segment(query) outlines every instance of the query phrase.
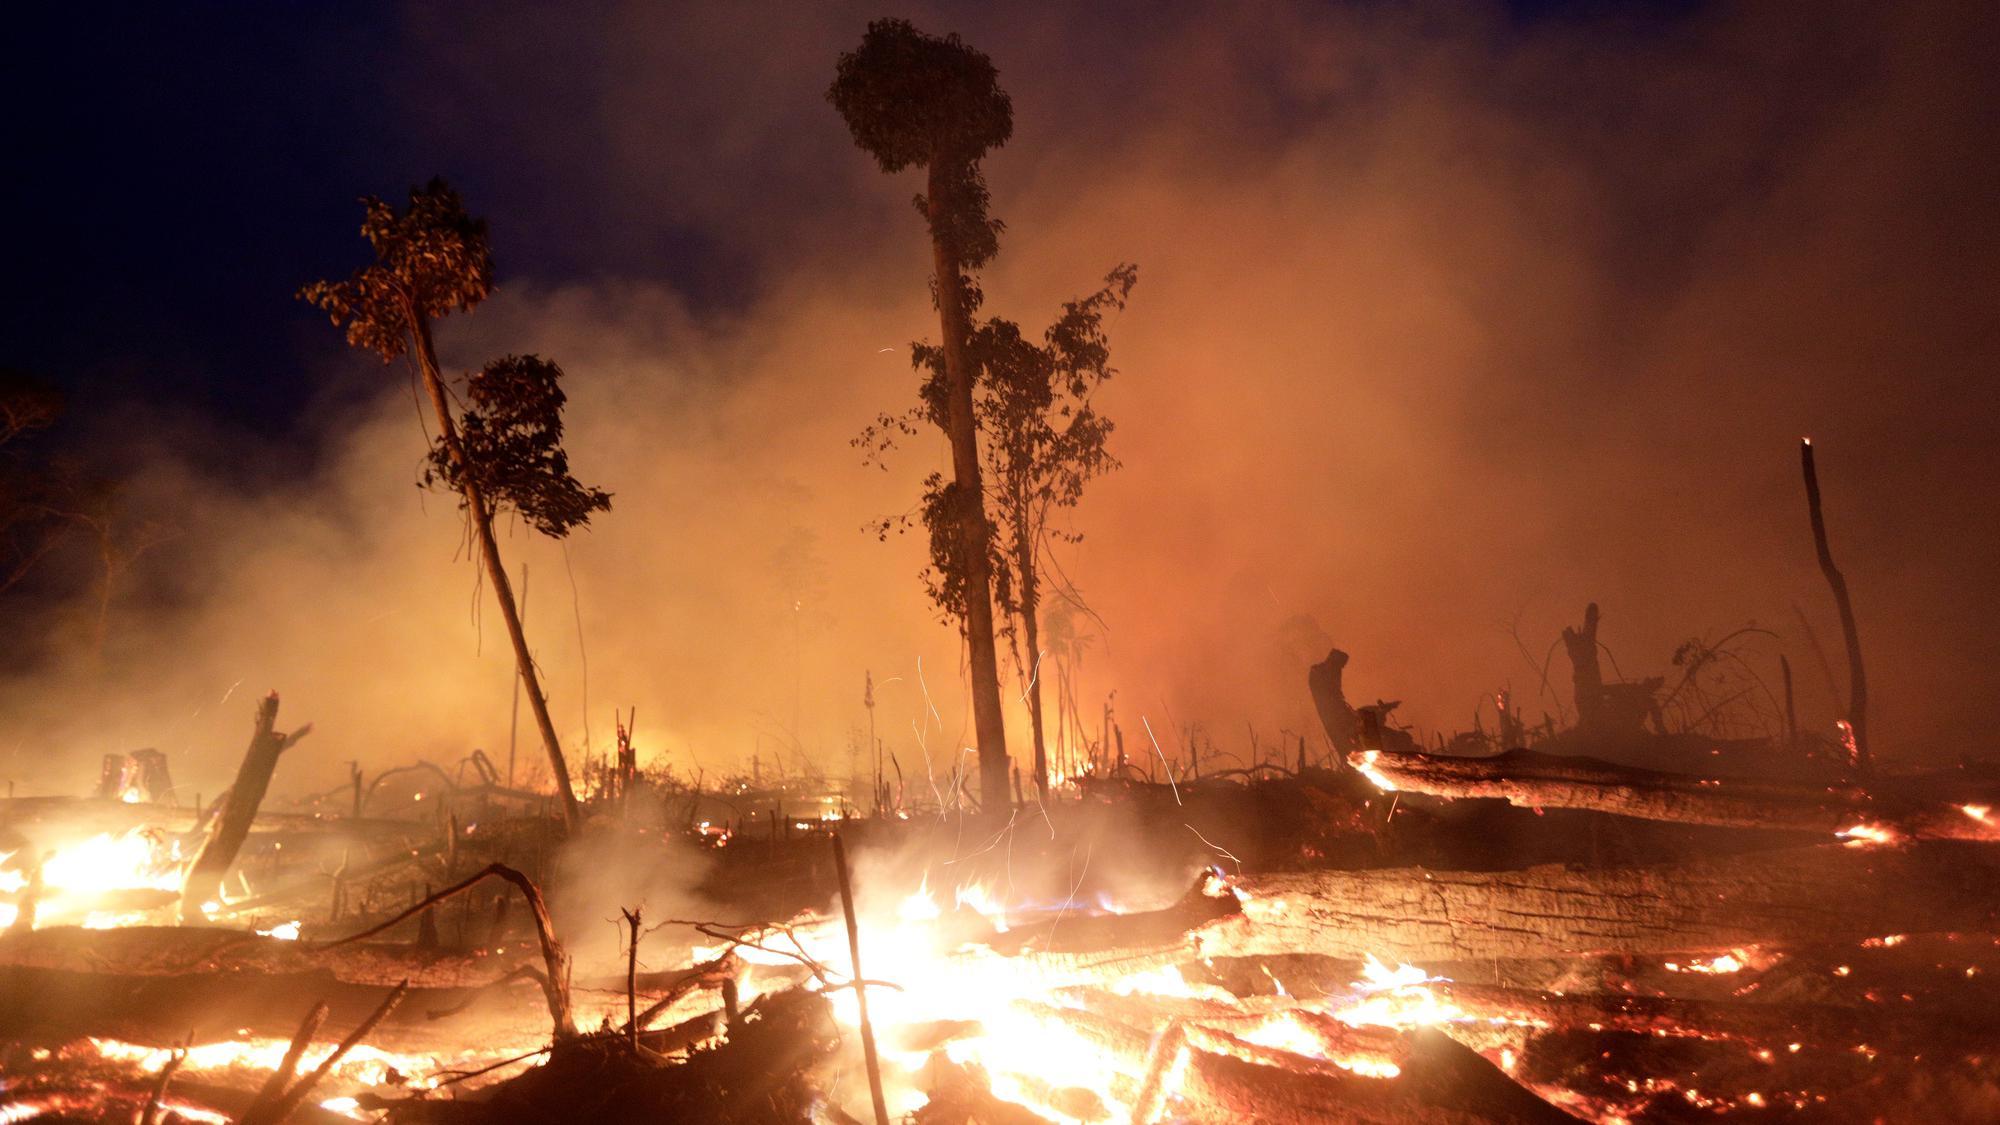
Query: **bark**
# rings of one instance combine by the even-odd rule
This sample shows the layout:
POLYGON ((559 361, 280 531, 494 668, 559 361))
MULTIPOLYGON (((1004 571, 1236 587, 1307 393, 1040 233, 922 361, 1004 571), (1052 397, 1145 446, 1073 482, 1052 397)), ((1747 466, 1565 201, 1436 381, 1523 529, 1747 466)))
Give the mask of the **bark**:
POLYGON ((957 514, 965 593, 965 636, 967 642, 975 729, 981 772, 981 802, 988 815, 1000 816, 1009 806, 1009 766, 999 685, 994 633, 989 546, 990 529, 986 518, 973 401, 974 370, 965 348, 971 332, 960 263, 944 240, 935 233, 948 223, 943 210, 952 193, 946 183, 949 173, 942 159, 932 161, 929 172, 928 216, 933 235, 935 296, 939 311, 947 389, 947 432, 952 452, 954 478, 962 504, 957 514))
POLYGON ((1212 923, 1195 935, 1204 957, 1305 953, 1417 963, 1591 954, 1726 950, 1751 945, 1846 941, 1884 934, 1993 930, 2000 919, 2000 860, 1979 846, 1931 842, 1903 848, 1828 847, 1745 854, 1672 866, 1586 870, 1551 865, 1504 872, 1435 872, 1419 869, 1271 874, 1240 877, 1235 883, 1244 901, 1243 916, 1212 923))
POLYGON ((1871 790, 1852 785, 1805 785, 1751 778, 1687 775, 1622 766, 1594 759, 1516 750, 1485 758, 1384 752, 1368 760, 1368 773, 1390 789, 1448 798, 1495 798, 1521 807, 1583 809, 1653 820, 1714 826, 1790 830, 1830 835, 1869 825, 1909 839, 2000 841, 2000 785, 1983 784, 1951 774, 1882 779, 1871 790))
POLYGON ((259 702, 251 741, 232 786, 184 878, 181 895, 181 917, 188 922, 202 920, 201 904, 219 899, 221 883, 248 836, 281 754, 311 731, 310 724, 286 735, 274 730, 279 698, 275 691, 259 702))
POLYGON ((465 454, 446 394, 426 318, 412 309, 409 314, 420 368, 448 455, 459 472, 460 490, 466 502, 483 565, 499 606, 515 655, 517 667, 548 756, 562 803, 566 826, 574 832, 581 824, 582 812, 574 792, 564 756, 526 639, 509 579, 501 559, 492 528, 493 514, 465 454))

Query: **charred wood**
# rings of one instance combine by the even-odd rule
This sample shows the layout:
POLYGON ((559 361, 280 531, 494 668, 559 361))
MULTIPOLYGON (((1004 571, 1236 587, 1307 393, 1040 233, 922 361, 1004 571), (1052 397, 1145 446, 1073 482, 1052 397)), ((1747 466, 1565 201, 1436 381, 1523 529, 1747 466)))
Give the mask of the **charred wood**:
POLYGON ((1886 933, 1989 930, 2000 917, 2000 858, 1975 845, 1932 843, 1899 848, 1828 847, 1747 854, 1666 866, 1591 870, 1552 865, 1505 872, 1457 872, 1414 869, 1245 875, 1234 882, 1244 900, 1244 916, 1212 924, 1196 935, 1204 956, 1235 956, 1311 952, 1358 959, 1370 954, 1416 962, 1623 952, 1725 950, 1746 945, 1848 940, 1886 933))

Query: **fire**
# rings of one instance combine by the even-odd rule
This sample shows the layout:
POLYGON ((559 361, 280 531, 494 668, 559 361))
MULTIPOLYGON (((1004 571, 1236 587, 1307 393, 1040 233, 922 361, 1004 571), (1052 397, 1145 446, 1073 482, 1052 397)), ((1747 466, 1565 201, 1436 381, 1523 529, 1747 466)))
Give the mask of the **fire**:
POLYGON ((1379 750, 1369 750, 1361 753, 1354 761, 1354 768, 1378 788, 1386 792, 1395 792, 1397 788, 1393 781, 1381 772, 1375 765, 1380 755, 1379 750))
MULTIPOLYGON (((178 894, 182 856, 178 842, 167 842, 155 830, 136 828, 120 833, 105 832, 54 850, 41 860, 41 888, 36 900, 37 921, 77 922, 92 929, 142 923, 169 900, 160 896, 178 894), (156 901, 136 906, 116 902, 118 895, 150 891, 156 901)), ((0 904, 0 927, 11 925, 19 914, 18 899, 30 890, 32 859, 15 852, 0 853, 0 893, 15 896, 16 902, 0 904)))
POLYGON ((1362 967, 1363 980, 1353 984, 1359 999, 1330 1013, 1336 1019, 1353 1026, 1374 1026, 1406 1029, 1450 1023, 1474 1018, 1429 986, 1445 981, 1415 966, 1403 964, 1391 969, 1371 953, 1362 967))
POLYGON ((1837 832, 1836 836, 1847 841, 1848 847, 1864 847, 1894 844, 1900 840, 1900 834, 1888 827, 1862 822, 1837 832))
POLYGON ((1739 972, 1750 965, 1752 955, 1749 950, 1738 949, 1711 958, 1683 963, 1670 961, 1663 964, 1669 972, 1684 972, 1706 974, 1731 974, 1739 972))

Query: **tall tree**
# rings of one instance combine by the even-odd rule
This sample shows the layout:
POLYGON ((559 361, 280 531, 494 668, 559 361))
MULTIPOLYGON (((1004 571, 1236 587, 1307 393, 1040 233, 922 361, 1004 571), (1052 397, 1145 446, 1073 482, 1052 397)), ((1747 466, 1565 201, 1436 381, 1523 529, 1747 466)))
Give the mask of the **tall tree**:
MULTIPOLYGON (((965 349, 975 371, 974 412, 981 438, 982 468, 994 601, 1002 613, 1000 631, 1012 641, 1030 715, 1038 790, 1045 795, 1048 769, 1042 714, 1040 664, 1041 553, 1051 539, 1077 543, 1081 535, 1051 522, 1056 512, 1076 506, 1088 481, 1118 466, 1107 445, 1113 424, 1094 405, 1095 392, 1114 372, 1103 322, 1107 312, 1122 309, 1137 278, 1136 266, 1122 265, 1110 272, 1102 289, 1069 303, 1038 344, 1026 338, 1014 321, 991 317, 972 332, 965 349)), ((966 591, 955 575, 957 545, 949 487, 938 473, 929 476, 918 515, 931 536, 932 564, 926 576, 931 596, 949 617, 959 615, 966 591)), ((873 461, 893 448, 897 437, 914 437, 928 422, 922 404, 901 415, 881 415, 856 441, 873 461)), ((916 362, 933 383, 944 380, 944 349, 922 343, 913 350, 916 362)), ((878 532, 907 527, 913 517, 899 515, 876 524, 878 532)))
POLYGON ((491 292, 492 265, 485 222, 468 215, 458 194, 440 178, 411 191, 408 209, 400 212, 383 200, 367 196, 361 232, 374 248, 375 261, 342 282, 318 282, 301 289, 300 297, 327 312, 352 346, 376 352, 386 363, 410 354, 433 409, 438 431, 423 480, 458 493, 513 647, 519 673, 547 751, 569 827, 576 828, 582 816, 492 529, 496 514, 511 509, 542 534, 560 538, 609 506, 609 494, 581 485, 570 475, 562 441, 560 367, 537 356, 509 356, 493 362, 464 381, 469 406, 455 416, 452 390, 440 368, 432 338, 431 322, 455 311, 470 311, 491 292))
POLYGON ((1009 805, 1009 770, 995 650, 989 523, 985 515, 973 391, 975 365, 967 353, 973 316, 982 296, 971 274, 995 256, 1001 224, 987 215, 988 191, 978 161, 1011 137, 1011 103, 989 58, 952 35, 934 38, 900 18, 871 21, 859 49, 841 55, 827 98, 842 115, 857 145, 872 155, 886 174, 921 166, 927 172, 927 191, 915 200, 932 236, 932 294, 941 322, 940 364, 919 391, 927 420, 947 433, 952 454, 952 480, 936 491, 949 537, 941 575, 954 590, 959 623, 967 644, 983 806, 993 812, 1009 805))
POLYGON ((1048 776, 1041 691, 1039 617, 1041 602, 1040 554, 1049 540, 1080 541, 1080 534, 1052 524, 1055 512, 1076 507, 1089 480, 1118 467, 1106 444, 1114 424, 1095 408, 1094 393, 1114 373, 1103 323, 1106 312, 1122 309, 1137 278, 1137 268, 1128 264, 1114 268, 1099 291, 1067 303, 1039 345, 1028 341, 1014 322, 991 318, 975 332, 970 349, 981 370, 975 408, 983 435, 989 512, 993 513, 995 601, 1006 613, 1015 648, 1031 719, 1036 785, 1046 799, 1048 776))

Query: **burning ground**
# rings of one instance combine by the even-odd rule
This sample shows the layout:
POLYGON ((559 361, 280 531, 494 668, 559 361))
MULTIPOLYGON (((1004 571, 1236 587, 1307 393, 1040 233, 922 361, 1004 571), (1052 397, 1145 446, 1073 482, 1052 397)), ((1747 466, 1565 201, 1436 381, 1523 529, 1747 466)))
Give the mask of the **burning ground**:
MULTIPOLYGON (((708 785, 608 762, 585 772, 586 829, 566 840, 546 794, 507 787, 484 759, 384 772, 306 801, 267 802, 222 877, 198 875, 228 813, 157 802, 158 762, 109 761, 99 797, 14 799, 0 880, 9 930, 0 943, 5 1120, 870 1120, 873 1076, 887 1117, 918 1122, 1861 1120, 1922 1114, 1970 1120, 2000 1112, 1992 985, 2000 884, 1991 818, 2000 780, 1964 771, 1846 781, 1839 742, 1705 742, 1714 768, 1694 776, 1543 750, 1427 755, 1338 693, 1338 651, 1312 679, 1328 723, 1323 739, 1239 766, 1148 767, 1094 742, 1048 804, 1026 800, 1003 822, 895 789, 871 816, 797 778, 708 785)), ((1638 758, 1690 737, 1603 726, 1560 730, 1532 742, 1638 758)), ((298 741, 262 719, 245 769, 275 740, 298 741)))

